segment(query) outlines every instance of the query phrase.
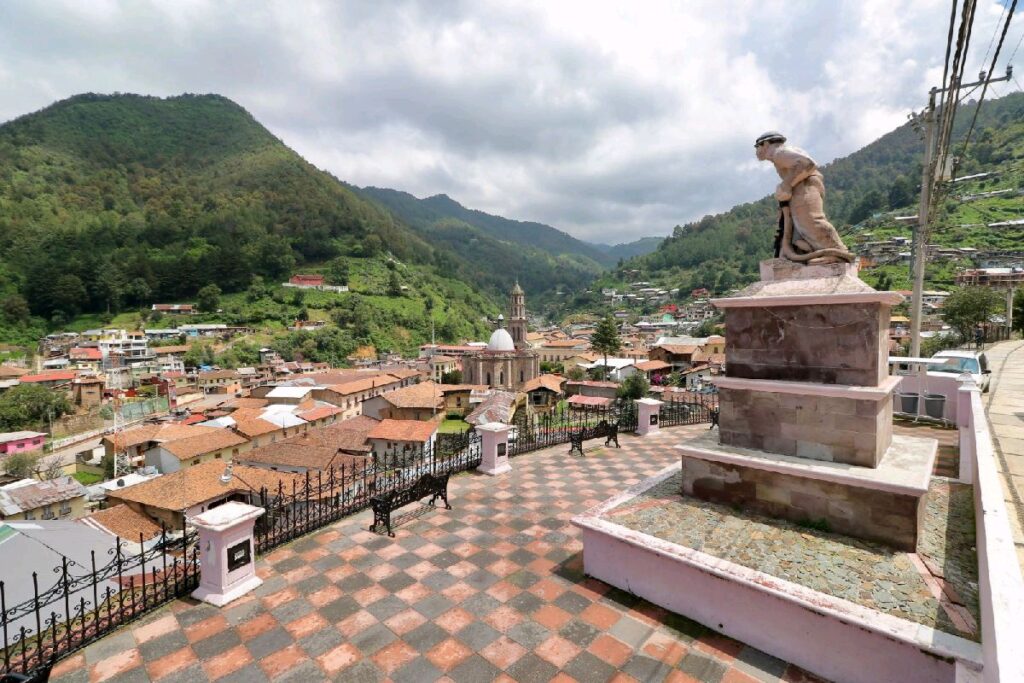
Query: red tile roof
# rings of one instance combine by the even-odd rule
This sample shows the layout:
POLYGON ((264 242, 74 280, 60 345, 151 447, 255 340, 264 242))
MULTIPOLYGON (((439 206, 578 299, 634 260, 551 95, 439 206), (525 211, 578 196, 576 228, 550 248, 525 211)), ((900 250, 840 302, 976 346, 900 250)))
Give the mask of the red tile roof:
POLYGON ((69 354, 70 358, 81 360, 102 360, 102 354, 100 349, 91 347, 78 347, 70 349, 69 354))
POLYGON ((575 395, 566 400, 571 405, 585 407, 606 407, 610 405, 612 401, 612 398, 592 396, 575 395))
POLYGON ((427 442, 436 431, 438 426, 435 422, 428 422, 413 420, 398 420, 386 419, 375 425, 369 432, 366 438, 393 441, 404 441, 422 443, 427 442))
POLYGON ((77 371, 55 371, 37 374, 24 375, 19 378, 21 383, 50 382, 60 382, 73 380, 77 375, 77 371))

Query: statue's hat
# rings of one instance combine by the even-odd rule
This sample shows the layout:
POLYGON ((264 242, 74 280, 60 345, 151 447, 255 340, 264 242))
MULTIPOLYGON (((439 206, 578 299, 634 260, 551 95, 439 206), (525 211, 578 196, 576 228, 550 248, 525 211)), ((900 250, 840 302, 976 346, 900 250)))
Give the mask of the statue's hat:
POLYGON ((775 131, 769 131, 760 135, 755 142, 755 147, 765 142, 770 142, 772 143, 777 142, 784 143, 787 138, 782 133, 775 131))

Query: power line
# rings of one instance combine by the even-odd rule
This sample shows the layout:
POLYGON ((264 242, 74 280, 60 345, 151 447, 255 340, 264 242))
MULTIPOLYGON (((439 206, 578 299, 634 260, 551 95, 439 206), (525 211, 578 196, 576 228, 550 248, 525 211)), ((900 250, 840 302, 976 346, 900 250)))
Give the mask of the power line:
POLYGON ((981 63, 984 64, 989 55, 996 36, 999 32, 999 26, 1006 12, 1007 7, 1005 3, 1003 3, 1001 14, 994 27, 992 35, 985 54, 981 59, 981 63))
MULTIPOLYGON (((977 104, 967 133, 964 139, 959 158, 962 159, 965 154, 988 88, 991 75, 994 71, 997 60, 1006 36, 1017 4, 1017 0, 1012 0, 1000 38, 994 54, 992 60, 988 74, 989 78, 985 78, 982 87, 982 91, 977 104)), ((954 160, 954 174, 959 162, 954 160)), ((1008 66, 1008 74, 1012 75, 1012 67, 1008 66)))

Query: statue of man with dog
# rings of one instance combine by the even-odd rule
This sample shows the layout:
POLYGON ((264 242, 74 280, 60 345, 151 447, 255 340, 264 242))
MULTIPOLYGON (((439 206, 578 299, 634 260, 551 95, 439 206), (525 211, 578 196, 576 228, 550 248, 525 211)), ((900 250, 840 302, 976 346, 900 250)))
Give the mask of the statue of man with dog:
POLYGON ((833 225, 827 219, 823 206, 825 191, 823 177, 813 159, 803 150, 786 144, 786 136, 772 130, 756 138, 755 147, 758 161, 772 161, 781 179, 774 193, 781 210, 779 232, 776 237, 775 256, 795 262, 811 265, 854 261, 854 255, 847 250, 833 225))

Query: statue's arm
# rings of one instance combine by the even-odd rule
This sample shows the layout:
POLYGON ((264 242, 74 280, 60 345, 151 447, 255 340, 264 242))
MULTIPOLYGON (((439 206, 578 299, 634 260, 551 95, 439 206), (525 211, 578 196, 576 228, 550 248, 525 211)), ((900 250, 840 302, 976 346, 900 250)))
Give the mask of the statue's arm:
POLYGON ((776 162, 783 170, 782 179, 777 188, 776 197, 781 201, 788 201, 791 197, 793 188, 816 171, 816 164, 810 157, 798 152, 783 149, 776 155, 776 162))

